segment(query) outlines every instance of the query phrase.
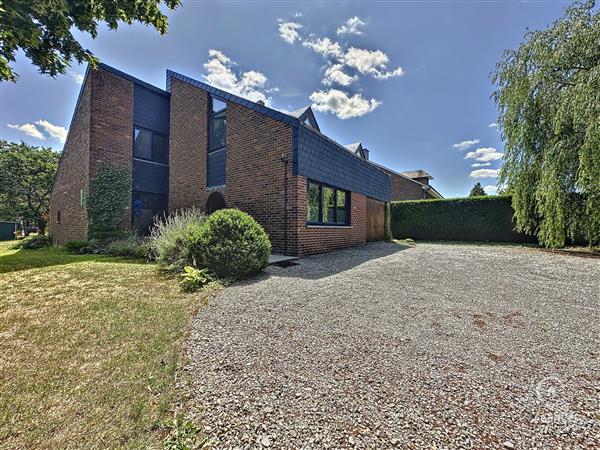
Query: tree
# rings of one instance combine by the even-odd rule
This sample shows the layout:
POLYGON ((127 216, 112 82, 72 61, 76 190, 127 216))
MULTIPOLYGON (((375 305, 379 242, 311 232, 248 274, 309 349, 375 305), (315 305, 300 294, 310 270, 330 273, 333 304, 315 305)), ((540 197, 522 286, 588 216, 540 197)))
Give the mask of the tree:
POLYGON ((478 181, 473 187, 469 193, 469 197, 480 196, 485 196, 487 195, 484 189, 478 181))
POLYGON ((49 148, 31 146, 22 142, 19 144, 0 140, 0 219, 5 220, 30 222, 38 226, 41 232, 45 230, 52 186, 60 155, 49 148))
POLYGON ((18 77, 8 63, 15 61, 15 54, 20 48, 42 74, 47 74, 53 77, 60 73, 64 74, 74 58, 79 63, 87 62, 95 67, 99 60, 88 50, 83 48, 70 31, 76 29, 95 38, 98 33, 98 22, 105 22, 109 29, 117 29, 120 21, 129 24, 137 22, 152 26, 162 35, 167 31, 167 17, 161 12, 160 7, 163 3, 170 9, 174 9, 180 4, 180 0, 36 0, 4 0, 0 5, 0 82, 8 80, 15 81, 18 77))
POLYGON ((564 246, 567 237, 583 237, 591 245, 600 239, 600 12, 594 10, 594 1, 577 2, 565 9, 565 15, 546 30, 527 32, 519 49, 506 51, 491 77, 497 87, 494 96, 499 112, 499 120, 505 145, 504 164, 500 172, 499 180, 512 195, 517 230, 537 235, 540 243, 548 247, 564 246))

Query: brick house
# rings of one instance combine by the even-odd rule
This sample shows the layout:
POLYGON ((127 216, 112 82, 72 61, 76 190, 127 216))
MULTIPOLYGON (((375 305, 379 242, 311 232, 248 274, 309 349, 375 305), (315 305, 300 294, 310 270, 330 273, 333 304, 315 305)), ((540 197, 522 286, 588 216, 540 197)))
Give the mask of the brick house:
POLYGON ((368 161, 368 153, 351 151, 322 134, 310 108, 286 114, 234 95, 174 72, 167 70, 167 89, 163 90, 103 64, 94 70, 88 70, 79 96, 52 190, 50 209, 50 230, 56 244, 87 237, 87 225, 83 201, 85 190, 102 164, 126 168, 132 175, 132 191, 128 217, 123 226, 144 233, 156 215, 194 206, 210 212, 223 207, 234 207, 250 213, 265 229, 271 240, 274 252, 295 255, 312 254, 383 239, 384 205, 390 198, 390 176, 386 169, 368 161))

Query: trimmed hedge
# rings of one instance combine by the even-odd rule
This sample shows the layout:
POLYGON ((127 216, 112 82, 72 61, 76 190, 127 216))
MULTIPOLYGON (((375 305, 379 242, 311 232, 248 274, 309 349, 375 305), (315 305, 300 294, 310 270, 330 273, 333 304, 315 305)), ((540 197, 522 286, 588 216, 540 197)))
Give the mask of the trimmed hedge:
POLYGON ((392 202, 391 207, 392 233, 395 239, 411 238, 421 240, 493 241, 498 242, 536 242, 536 237, 514 232, 513 211, 511 204, 511 196, 492 196, 446 199, 392 202))

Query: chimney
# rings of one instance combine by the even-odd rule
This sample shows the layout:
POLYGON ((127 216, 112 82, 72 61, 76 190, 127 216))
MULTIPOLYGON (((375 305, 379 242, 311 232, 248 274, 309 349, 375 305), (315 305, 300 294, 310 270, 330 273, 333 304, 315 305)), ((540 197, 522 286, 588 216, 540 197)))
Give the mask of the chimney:
POLYGON ((265 106, 265 102, 262 100, 258 100, 257 103, 258 104, 262 106, 265 106))
POLYGON ((363 152, 366 160, 369 160, 369 150, 363 147, 363 152))

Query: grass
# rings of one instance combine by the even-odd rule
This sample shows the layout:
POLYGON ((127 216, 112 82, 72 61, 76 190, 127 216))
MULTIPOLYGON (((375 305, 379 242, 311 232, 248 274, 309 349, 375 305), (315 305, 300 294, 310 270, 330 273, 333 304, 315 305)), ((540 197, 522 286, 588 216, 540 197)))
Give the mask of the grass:
POLYGON ((0 243, 0 448, 160 448, 167 433, 162 424, 173 418, 172 404, 176 398, 175 383, 184 355, 182 351, 187 325, 195 310, 210 295, 205 290, 195 294, 183 294, 174 280, 162 276, 154 265, 143 262, 95 255, 72 255, 59 248, 36 250, 9 250, 11 243, 0 243))

